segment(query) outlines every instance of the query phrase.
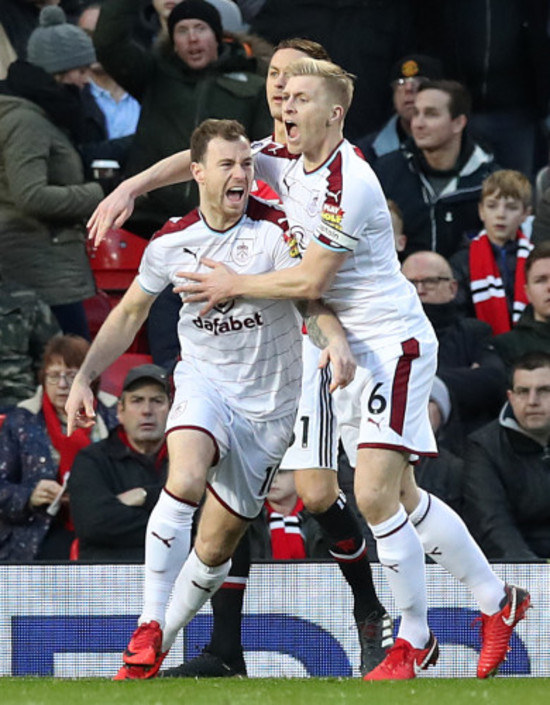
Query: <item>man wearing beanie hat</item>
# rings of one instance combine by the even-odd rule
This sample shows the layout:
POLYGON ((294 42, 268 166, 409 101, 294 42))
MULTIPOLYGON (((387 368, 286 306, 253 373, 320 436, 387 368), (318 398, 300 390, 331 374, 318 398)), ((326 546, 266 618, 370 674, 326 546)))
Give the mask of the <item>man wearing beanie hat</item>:
MULTIPOLYGON (((244 46, 238 41, 224 42, 221 15, 214 6, 204 0, 184 0, 175 5, 167 21, 168 37, 152 51, 141 46, 133 40, 134 23, 139 17, 140 4, 132 0, 105 0, 94 35, 94 42, 99 60, 107 72, 129 93, 141 103, 142 111, 126 166, 126 176, 139 172, 161 159, 189 146, 191 132, 205 118, 235 119, 242 123, 251 139, 258 139, 271 131, 271 121, 264 92, 265 81, 256 72, 256 62, 248 56, 244 46)), ((157 190, 145 198, 137 200, 135 210, 127 225, 130 230, 148 239, 169 217, 185 214, 198 204, 198 194, 195 185, 182 184, 157 190)))
POLYGON ((392 91, 393 102, 395 113, 379 132, 370 134, 358 140, 357 144, 371 165, 379 157, 399 149, 410 136, 410 123, 414 109, 414 101, 418 87, 423 80, 433 80, 443 78, 443 68, 439 59, 425 55, 411 54, 403 57, 394 64, 390 72, 389 80, 392 91))
POLYGON ((48 6, 41 12, 39 27, 31 34, 27 47, 27 58, 29 62, 44 69, 47 73, 54 75, 68 72, 77 69, 88 67, 96 61, 96 56, 91 38, 81 29, 71 24, 67 23, 65 14, 60 6, 48 6))
POLYGON ((174 42, 174 30, 179 23, 186 20, 188 21, 185 25, 181 25, 188 31, 199 22, 203 23, 209 26, 213 33, 218 43, 221 43, 223 31, 221 18, 220 14, 214 5, 204 0, 184 0, 173 8, 167 20, 168 32, 173 44, 174 42))

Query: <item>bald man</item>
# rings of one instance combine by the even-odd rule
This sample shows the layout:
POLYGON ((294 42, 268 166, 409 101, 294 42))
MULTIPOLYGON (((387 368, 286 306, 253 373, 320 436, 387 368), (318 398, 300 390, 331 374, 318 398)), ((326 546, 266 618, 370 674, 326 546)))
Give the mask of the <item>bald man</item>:
POLYGON ((492 331, 488 324, 462 314, 455 300, 458 287, 449 263, 443 256, 431 251, 421 251, 408 256, 402 264, 402 273, 416 288, 426 314, 434 327, 439 343, 437 375, 446 386, 453 409, 459 417, 464 435, 496 417, 505 399, 506 382, 504 368, 491 343, 492 331))

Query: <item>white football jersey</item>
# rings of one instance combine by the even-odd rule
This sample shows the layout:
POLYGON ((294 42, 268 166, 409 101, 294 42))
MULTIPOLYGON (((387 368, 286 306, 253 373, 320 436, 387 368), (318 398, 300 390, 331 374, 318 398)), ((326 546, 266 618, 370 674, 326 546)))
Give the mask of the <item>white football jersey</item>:
POLYGON ((414 288, 402 274, 396 253, 390 215, 382 188, 372 169, 347 140, 343 140, 326 161, 314 171, 308 173, 304 167, 303 158, 289 153, 286 148, 268 138, 254 145, 256 178, 266 181, 280 195, 290 227, 290 234, 300 251, 304 251, 311 240, 334 251, 349 254, 322 299, 335 311, 346 332, 354 354, 362 354, 413 337, 433 337, 433 332, 414 288))
MULTIPOLYGON (((182 362, 192 367, 205 384, 215 385, 231 405, 244 415, 257 420, 281 417, 295 412, 301 384, 301 321, 291 301, 239 298, 218 305, 204 317, 199 314, 205 303, 182 303, 178 325, 182 362)), ((291 256, 290 249, 284 237, 288 224, 282 210, 250 196, 245 214, 232 228, 222 232, 210 229, 197 208, 183 218, 170 220, 153 238, 144 252, 138 275, 138 282, 146 293, 159 294, 168 284, 177 285, 185 281, 176 274, 183 271, 196 272, 209 271, 200 258, 207 257, 227 265, 240 274, 258 274, 290 267, 299 261, 291 256)))

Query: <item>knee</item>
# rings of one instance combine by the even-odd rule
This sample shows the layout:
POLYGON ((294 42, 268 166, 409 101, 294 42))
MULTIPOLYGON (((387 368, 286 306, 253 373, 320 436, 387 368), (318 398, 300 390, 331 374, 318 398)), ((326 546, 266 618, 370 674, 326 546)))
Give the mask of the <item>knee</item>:
POLYGON ((399 504, 399 500, 383 488, 367 487, 356 487, 355 493, 357 505, 361 513, 370 525, 375 525, 381 523, 390 517, 397 511, 399 504))
POLYGON ((303 502, 306 509, 313 514, 320 514, 326 512, 334 503, 338 498, 338 491, 329 491, 323 486, 308 485, 305 489, 304 487, 299 494, 303 502))
POLYGON ((170 468, 166 486, 168 491, 181 499, 198 504, 201 501, 205 491, 206 483, 206 470, 203 468, 188 466, 183 468, 170 468))
POLYGON ((234 552, 239 541, 239 537, 231 535, 222 536, 211 534, 205 534, 203 531, 202 535, 197 535, 194 546, 196 553, 203 563, 209 566, 218 566, 230 559, 234 552))

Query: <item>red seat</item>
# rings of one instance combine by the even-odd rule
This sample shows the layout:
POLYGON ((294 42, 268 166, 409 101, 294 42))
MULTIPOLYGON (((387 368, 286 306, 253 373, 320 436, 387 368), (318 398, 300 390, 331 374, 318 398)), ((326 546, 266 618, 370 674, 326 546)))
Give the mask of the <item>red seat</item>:
POLYGON ((5 420, 6 416, 6 414, 0 414, 0 428, 1 428, 5 420))
POLYGON ((136 353, 125 353, 119 357, 116 361, 103 372, 101 376, 101 380, 100 389, 104 391, 119 397, 121 393, 124 380, 129 370, 140 365, 153 363, 151 355, 136 353))
POLYGON ((110 229, 96 249, 88 239, 88 254, 91 266, 98 288, 104 290, 109 293, 114 292, 123 292, 128 288, 137 273, 142 255, 147 245, 147 241, 123 229, 110 229))
MULTIPOLYGON (((137 274, 142 255, 147 245, 147 240, 123 229, 110 229, 96 249, 89 239, 87 245, 88 255, 97 288, 105 292, 110 300, 111 308, 115 307, 137 274)), ((149 354, 149 349, 146 327, 143 326, 129 349, 132 353, 149 354)))
POLYGON ((102 290, 98 290, 95 296, 83 301, 90 333, 93 340, 99 329, 109 314, 113 307, 113 302, 106 292, 102 290))

